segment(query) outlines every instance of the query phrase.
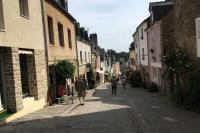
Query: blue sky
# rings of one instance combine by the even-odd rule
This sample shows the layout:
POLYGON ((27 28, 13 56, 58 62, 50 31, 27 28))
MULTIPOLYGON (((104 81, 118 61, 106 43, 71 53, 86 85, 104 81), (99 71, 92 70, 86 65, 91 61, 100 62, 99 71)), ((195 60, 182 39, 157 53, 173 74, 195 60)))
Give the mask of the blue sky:
POLYGON ((89 31, 89 33, 96 33, 98 34, 98 38, 99 44, 102 48, 109 49, 113 49, 119 52, 122 51, 128 51, 129 46, 132 41, 132 35, 134 32, 136 28, 149 14, 148 10, 149 2, 156 1, 158 0, 68 0, 69 6, 69 12, 80 22, 81 26, 86 27, 89 31))

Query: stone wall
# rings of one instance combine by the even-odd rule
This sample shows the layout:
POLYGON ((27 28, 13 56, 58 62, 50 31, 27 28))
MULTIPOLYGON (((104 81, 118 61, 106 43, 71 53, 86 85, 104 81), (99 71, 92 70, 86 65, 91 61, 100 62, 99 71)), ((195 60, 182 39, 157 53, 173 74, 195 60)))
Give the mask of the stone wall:
POLYGON ((175 33, 176 41, 178 45, 183 47, 186 48, 193 62, 193 65, 198 65, 195 67, 199 67, 200 63, 199 57, 198 59, 197 57, 196 32, 195 19, 198 17, 200 17, 200 4, 199 0, 176 0, 175 11, 175 29, 176 29, 175 33))
MULTIPOLYGON (((175 49, 176 45, 175 34, 175 10, 172 10, 169 14, 162 19, 162 24, 161 22, 162 30, 162 56, 165 56, 171 53, 169 52, 174 49, 175 49)), ((170 93, 170 86, 169 81, 163 78, 162 79, 162 83, 161 92, 165 95, 170 93)), ((165 66, 163 65, 161 72, 162 73, 164 72, 165 66)))
POLYGON ((15 112, 19 111, 23 109, 22 89, 21 80, 20 68, 19 59, 19 53, 17 48, 4 48, 2 49, 3 59, 4 74, 5 86, 6 94, 7 100, 6 98, 8 110, 10 112, 15 112))
POLYGON ((36 77, 37 87, 37 91, 36 100, 43 98, 46 98, 47 96, 48 87, 47 76, 46 64, 45 57, 45 51, 41 50, 34 50, 35 65, 36 71, 36 77))

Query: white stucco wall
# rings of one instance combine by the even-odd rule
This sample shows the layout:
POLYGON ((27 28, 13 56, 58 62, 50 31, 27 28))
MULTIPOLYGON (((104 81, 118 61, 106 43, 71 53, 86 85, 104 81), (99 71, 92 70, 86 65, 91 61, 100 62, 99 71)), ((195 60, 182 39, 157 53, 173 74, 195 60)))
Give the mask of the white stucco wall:
POLYGON ((161 44, 161 27, 159 22, 157 22, 157 23, 153 25, 149 30, 148 28, 148 37, 149 53, 150 69, 150 81, 155 83, 159 86, 161 86, 161 66, 162 68, 161 61, 161 47, 162 49, 161 44), (155 51, 151 52, 152 48, 155 51), (152 58, 155 57, 155 59, 152 58))
POLYGON ((135 49, 136 61, 136 65, 140 65, 141 64, 140 59, 140 51, 139 38, 139 33, 137 30, 133 36, 135 44, 135 49))
POLYGON ((145 31, 147 27, 147 22, 143 22, 145 23, 142 23, 138 29, 139 36, 138 40, 139 38, 139 45, 140 55, 140 59, 141 65, 148 66, 148 53, 147 38, 147 32, 145 31), (143 38, 142 35, 142 31, 143 33, 143 38), (143 54, 143 50, 144 48, 144 52, 143 54))
POLYGON ((43 29, 42 20, 41 5, 40 0, 28 0, 29 10, 29 18, 27 18, 20 16, 19 0, 2 0, 3 2, 4 24, 5 22, 5 31, 0 31, 0 46, 15 47, 23 48, 36 49, 44 49, 44 42, 43 29))
POLYGON ((91 63, 91 46, 87 44, 80 41, 77 41, 78 56, 79 63, 81 66, 81 64, 80 60, 81 62, 80 51, 82 51, 82 56, 83 60, 82 65, 84 64, 91 63), (85 62, 85 51, 86 53, 87 60, 85 62), (88 54, 89 52, 89 56, 88 54))

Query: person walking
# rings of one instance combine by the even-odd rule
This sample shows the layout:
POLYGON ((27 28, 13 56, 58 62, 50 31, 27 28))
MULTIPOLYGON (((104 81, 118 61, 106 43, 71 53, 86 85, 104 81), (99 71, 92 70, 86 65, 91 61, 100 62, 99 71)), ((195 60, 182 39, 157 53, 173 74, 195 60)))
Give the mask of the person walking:
POLYGON ((85 85, 81 77, 79 77, 77 81, 76 79, 75 86, 76 90, 78 93, 78 97, 81 105, 85 105, 84 104, 86 93, 85 85))
POLYGON ((85 76, 85 74, 83 74, 82 79, 83 80, 85 89, 87 90, 88 84, 87 80, 85 76))
POLYGON ((126 77, 124 75, 121 80, 123 87, 123 89, 125 89, 126 81, 126 77))
POLYGON ((71 83, 71 79, 69 77, 67 80, 67 96, 70 96, 71 83))
POLYGON ((114 75, 111 80, 112 91, 112 95, 116 95, 117 88, 117 84, 118 82, 116 78, 115 77, 114 75))

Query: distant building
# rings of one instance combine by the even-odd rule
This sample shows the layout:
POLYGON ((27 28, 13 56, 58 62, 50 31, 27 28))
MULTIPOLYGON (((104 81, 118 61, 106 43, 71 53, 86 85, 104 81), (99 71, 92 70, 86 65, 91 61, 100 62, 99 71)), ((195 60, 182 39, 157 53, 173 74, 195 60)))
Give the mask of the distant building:
POLYGON ((136 55, 135 48, 135 44, 133 41, 130 46, 129 53, 130 57, 129 55, 129 69, 135 71, 137 70, 136 65, 136 55))
POLYGON ((145 83, 148 85, 149 85, 149 62, 148 58, 149 60, 148 46, 147 41, 148 37, 147 36, 147 31, 150 17, 149 19, 149 17, 143 21, 137 28, 136 34, 138 34, 134 36, 137 36, 136 43, 137 41, 136 45, 138 46, 137 49, 137 53, 138 51, 137 55, 139 56, 138 59, 140 63, 140 69, 143 81, 145 83))
POLYGON ((79 75, 83 75, 83 74, 87 75, 87 71, 86 66, 87 64, 91 64, 91 43, 89 39, 88 32, 88 31, 84 29, 86 28, 82 28, 78 25, 80 24, 77 24, 76 29, 77 40, 77 44, 78 60, 78 69, 79 69, 78 71, 79 75))

